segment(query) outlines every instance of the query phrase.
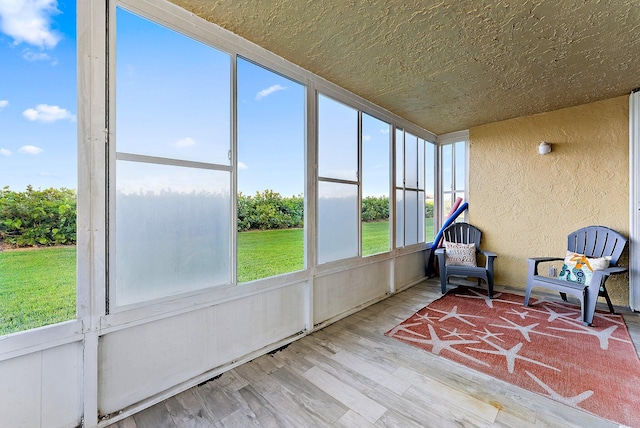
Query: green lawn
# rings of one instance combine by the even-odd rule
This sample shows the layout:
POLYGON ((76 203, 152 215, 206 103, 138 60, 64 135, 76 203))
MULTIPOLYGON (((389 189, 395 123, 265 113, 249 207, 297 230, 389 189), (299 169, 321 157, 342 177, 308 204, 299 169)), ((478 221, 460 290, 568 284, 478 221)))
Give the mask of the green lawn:
MULTIPOLYGON (((74 319, 76 308, 76 247, 69 246, 52 248, 6 251, 0 252, 0 335, 74 319)), ((246 282, 294 271, 302 270, 304 266, 304 229, 283 229, 279 230, 243 232, 238 234, 238 282, 246 282)), ((389 222, 371 222, 363 224, 362 237, 362 248, 364 256, 389 251, 389 222)), ((427 224, 427 236, 433 236, 433 227, 427 224)))
POLYGON ((279 229, 277 230, 255 231, 243 232, 238 234, 238 263, 237 268, 238 282, 247 282, 257 279, 300 270, 304 269, 304 229, 279 229))
POLYGON ((0 252, 0 335, 69 320, 76 318, 76 246, 8 251, 0 252))
POLYGON ((376 254, 389 251, 390 234, 388 221, 381 221, 379 222, 366 222, 362 224, 362 254, 365 256, 376 254))

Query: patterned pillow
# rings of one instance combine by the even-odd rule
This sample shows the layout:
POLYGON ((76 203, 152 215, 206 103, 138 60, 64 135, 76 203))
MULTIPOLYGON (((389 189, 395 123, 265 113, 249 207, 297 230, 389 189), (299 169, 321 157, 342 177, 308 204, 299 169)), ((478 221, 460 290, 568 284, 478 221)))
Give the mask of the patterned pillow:
POLYGON ((559 281, 560 280, 582 284, 586 286, 590 284, 594 271, 609 268, 610 257, 593 258, 589 258, 582 254, 567 251, 563 266, 558 277, 559 281))
POLYGON ((477 266, 476 261, 476 252, 475 243, 467 244, 450 242, 446 241, 444 243, 446 249, 445 254, 445 264, 451 266, 468 266, 473 267, 477 266))

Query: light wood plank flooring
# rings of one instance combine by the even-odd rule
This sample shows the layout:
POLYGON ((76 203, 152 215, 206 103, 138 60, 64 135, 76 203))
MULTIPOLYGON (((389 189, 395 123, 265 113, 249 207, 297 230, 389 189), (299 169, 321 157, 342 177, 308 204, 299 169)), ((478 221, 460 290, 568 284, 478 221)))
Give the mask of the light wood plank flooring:
MULTIPOLYGON (((113 428, 204 427, 447 427, 617 427, 614 423, 566 406, 387 337, 384 333, 439 296, 439 284, 434 280, 428 280, 301 339, 282 350, 258 358, 225 373, 216 379, 186 391, 112 425, 113 428)), ((640 349, 640 316, 628 312, 625 317, 636 348, 640 349)))

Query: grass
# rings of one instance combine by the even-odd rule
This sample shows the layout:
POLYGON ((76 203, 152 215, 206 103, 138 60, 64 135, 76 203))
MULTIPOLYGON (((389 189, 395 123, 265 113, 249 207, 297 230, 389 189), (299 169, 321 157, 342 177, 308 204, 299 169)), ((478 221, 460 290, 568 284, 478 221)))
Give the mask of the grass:
POLYGON ((390 247, 389 243, 390 241, 389 221, 381 221, 379 222, 368 222, 362 223, 362 252, 363 256, 367 256, 384 252, 389 251, 390 247))
MULTIPOLYGON (((70 246, 39 249, 4 251, 0 253, 0 335, 74 319, 76 315, 76 248, 70 246)), ((238 282, 245 282, 304 269, 304 229, 284 229, 277 230, 244 232, 238 234, 238 282)), ((362 238, 362 251, 365 256, 389 251, 389 222, 370 222, 363 223, 362 238)), ((427 224, 427 236, 433 236, 433 227, 427 224)))
POLYGON ((256 231, 243 232, 238 234, 238 261, 237 268, 238 282, 245 282, 304 269, 304 229, 278 229, 278 230, 256 231))
POLYGON ((69 320, 76 318, 76 248, 75 246, 38 249, 7 251, 0 252, 0 335, 33 328, 69 320))

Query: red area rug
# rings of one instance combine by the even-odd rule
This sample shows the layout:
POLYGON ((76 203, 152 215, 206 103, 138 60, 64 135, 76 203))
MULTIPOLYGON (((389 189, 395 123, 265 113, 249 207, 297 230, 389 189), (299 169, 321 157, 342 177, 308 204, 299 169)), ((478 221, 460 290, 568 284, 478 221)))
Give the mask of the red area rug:
POLYGON ((494 293, 494 300, 488 299, 484 290, 457 288, 430 304, 399 325, 387 332, 386 335, 467 366, 510 383, 615 422, 629 426, 640 427, 640 362, 622 316, 597 311, 593 328, 580 323, 580 309, 574 305, 531 298, 530 307, 523 307, 523 297, 505 293, 494 293))

